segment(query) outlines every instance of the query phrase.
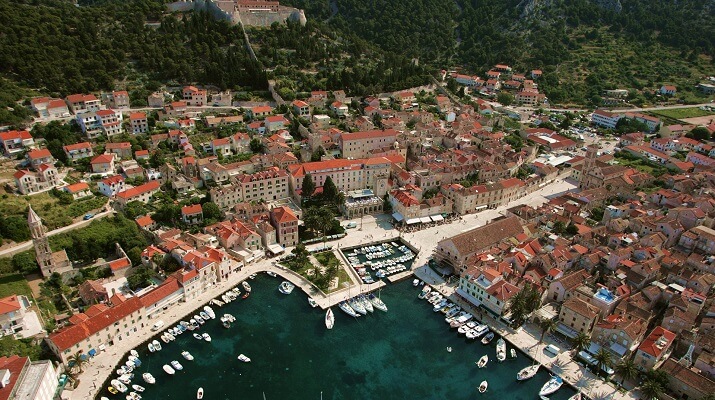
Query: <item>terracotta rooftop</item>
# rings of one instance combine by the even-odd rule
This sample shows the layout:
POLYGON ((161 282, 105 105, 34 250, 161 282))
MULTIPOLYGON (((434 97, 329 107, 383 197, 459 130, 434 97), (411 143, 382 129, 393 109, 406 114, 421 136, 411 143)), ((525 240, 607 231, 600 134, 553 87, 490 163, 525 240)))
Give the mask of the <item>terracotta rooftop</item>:
POLYGON ((484 226, 462 233, 451 238, 446 239, 439 243, 448 242, 452 242, 457 251, 463 256, 483 250, 507 238, 523 233, 523 229, 517 217, 513 216, 496 221, 484 226))

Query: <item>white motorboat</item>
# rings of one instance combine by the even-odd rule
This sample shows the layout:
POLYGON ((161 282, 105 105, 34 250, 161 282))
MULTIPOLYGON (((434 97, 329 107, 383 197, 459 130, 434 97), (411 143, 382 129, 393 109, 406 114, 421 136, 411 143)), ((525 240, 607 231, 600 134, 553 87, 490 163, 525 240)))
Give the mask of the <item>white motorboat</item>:
POLYGON ((331 308, 327 308, 329 309, 326 311, 325 320, 325 324, 327 329, 329 330, 333 328, 335 319, 334 320, 334 315, 331 308))
POLYGON ((202 336, 200 334, 196 333, 195 334, 194 332, 193 337, 198 340, 202 340, 202 336))
POLYGON ((193 318, 199 325, 203 325, 205 322, 203 318, 199 315, 195 315, 193 318))
POLYGON ((511 358, 516 358, 517 356, 517 352, 513 347, 510 351, 511 358))
POLYGON ((162 347, 158 340, 154 340, 153 339, 152 344, 156 350, 157 351, 161 351, 162 349, 162 347))
POLYGON ((539 393, 539 396, 547 396, 557 391, 563 384, 563 380, 557 375, 553 375, 550 380, 545 383, 542 387, 539 393))
POLYGON ((338 304, 339 308, 347 314, 351 316, 356 318, 360 316, 347 302, 343 301, 338 304))
POLYGON ((386 312, 388 311, 388 309, 384 302, 378 297, 371 293, 372 294, 369 294, 367 298, 369 302, 373 305, 373 307, 381 311, 386 312))
POLYGON ((277 277, 277 274, 275 272, 271 271, 266 271, 266 274, 272 277, 277 277))
POLYGON ((135 391, 140 393, 145 391, 145 388, 139 385, 135 384, 131 386, 135 391))
POLYGON ((291 283, 287 281, 283 281, 280 285, 279 287, 279 291, 283 294, 287 295, 291 294, 295 287, 296 286, 291 283))
POLYGON ((348 300, 348 301, 350 305, 353 309, 354 310, 363 315, 367 315, 367 311, 363 306, 360 301, 359 301, 355 298, 353 298, 348 300))
POLYGON ((476 335, 475 338, 479 338, 480 337, 489 331, 489 327, 488 326, 484 324, 479 324, 474 330, 476 335))
POLYGON ((204 312, 210 317, 208 318, 215 319, 216 317, 215 313, 213 310, 210 306, 205 306, 204 308, 204 312))
POLYGON ((477 326, 476 322, 472 321, 470 321, 458 327, 458 333, 462 334, 466 334, 468 332, 472 330, 477 326))
POLYGON ((418 296, 419 299, 423 299, 430 293, 432 288, 430 287, 431 286, 425 285, 418 296))
POLYGON ((143 374, 142 373, 142 377, 146 383, 150 384, 154 384, 156 381, 152 374, 148 372, 147 372, 143 374))
POLYGON ((488 386, 488 382, 485 380, 483 381, 482 381, 478 389, 479 393, 485 393, 487 390, 488 386))
POLYGON ((435 304, 433 308, 433 312, 438 312, 443 308, 449 304, 447 303, 449 303, 447 299, 443 299, 439 301, 439 302, 435 304))
POLYGON ((197 391, 197 399, 203 399, 204 391, 202 387, 200 387, 197 391))
POLYGON ((483 355, 475 364, 480 368, 485 368, 488 362, 488 355, 483 355))
POLYGON ((535 365, 528 366, 520 370, 517 375, 517 380, 520 381, 527 380, 535 376, 540 366, 539 364, 533 364, 535 365))
POLYGON ((485 345, 490 343, 492 341, 495 336, 495 334, 494 333, 490 331, 482 338, 481 342, 485 345))
POLYGON ((165 372, 170 375, 174 375, 175 374, 175 370, 170 366, 166 364, 162 367, 165 372))
POLYGON ((208 314, 206 312, 202 311, 199 314, 204 321, 205 322, 207 322, 210 318, 208 314))
POLYGON ((178 361, 174 360, 172 362, 171 360, 171 365, 174 369, 178 371, 183 370, 183 367, 178 361))
POLYGON ((308 296, 308 301, 309 305, 313 308, 316 308, 318 305, 316 301, 313 298, 309 297, 308 296))
POLYGON ((257 277, 257 274, 251 274, 250 276, 249 274, 249 279, 253 280, 254 279, 257 277))
POLYGON ((131 375, 127 374, 123 375, 122 375, 117 378, 118 380, 126 385, 132 384, 131 383, 131 375))
POLYGON ((372 313, 374 312, 374 308, 372 304, 367 298, 366 296, 361 294, 361 295, 357 297, 358 300, 361 304, 368 312, 372 313))
POLYGON ((126 400, 141 400, 142 396, 140 395, 136 392, 132 391, 126 396, 126 400))
POLYGON ((247 363, 251 362, 251 359, 245 355, 244 354, 240 354, 237 358, 238 358, 238 360, 242 362, 247 363))
POLYGON ((194 360, 193 354, 192 356, 188 351, 182 351, 181 355, 187 360, 190 361, 194 360))
POLYGON ((137 358, 139 357, 139 353, 134 349, 133 349, 131 350, 130 351, 130 355, 137 358))
POLYGON ((161 341, 165 343, 166 344, 170 343, 169 342, 168 335, 167 337, 166 333, 163 333, 160 337, 161 341))
POLYGON ((568 400, 582 400, 583 396, 582 396, 581 392, 577 392, 577 393, 570 397, 569 398, 568 400))
POLYGON ((116 379, 115 379, 110 382, 111 386, 115 388, 118 391, 122 393, 126 393, 127 391, 127 387, 120 381, 116 379))
POLYGON ((455 328, 459 328, 462 326, 467 324, 473 317, 473 315, 469 313, 462 311, 463 314, 459 313, 461 315, 454 319, 450 322, 450 327, 455 328))
POLYGON ((499 362, 505 361, 506 357, 506 344, 503 338, 500 337, 497 341, 496 348, 496 357, 499 362))
POLYGON ((206 342, 211 342, 212 339, 211 338, 209 334, 208 333, 204 333, 203 332, 202 337, 206 342))
POLYGON ((412 283, 414 287, 420 286, 419 285, 420 280, 418 279, 414 279, 412 283))
POLYGON ((247 292, 251 292, 252 289, 250 285, 247 281, 243 281, 242 284, 243 289, 247 292))

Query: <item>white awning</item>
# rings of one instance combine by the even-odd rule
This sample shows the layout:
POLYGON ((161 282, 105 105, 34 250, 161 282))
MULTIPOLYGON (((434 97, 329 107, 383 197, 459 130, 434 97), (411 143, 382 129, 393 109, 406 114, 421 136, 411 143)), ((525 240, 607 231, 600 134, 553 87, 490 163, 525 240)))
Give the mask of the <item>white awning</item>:
POLYGON ((445 219, 439 214, 435 215, 432 215, 430 218, 435 222, 442 221, 445 219))
POLYGON ((396 212, 392 214, 392 217, 398 222, 402 221, 404 219, 402 215, 398 212, 396 212))
POLYGON ((420 218, 411 218, 406 220, 406 224, 411 225, 411 224, 415 224, 420 222, 420 218))
POLYGON ((482 205, 484 206, 478 206, 474 209, 477 210, 485 209, 489 206, 485 205, 482 205))
POLYGON ((420 222, 424 223, 428 223, 432 222, 430 218, 431 217, 421 217, 420 220, 420 222))
POLYGON ((276 255, 281 253, 285 250, 281 245, 275 244, 270 244, 272 245, 268 245, 268 249, 272 254, 276 255))

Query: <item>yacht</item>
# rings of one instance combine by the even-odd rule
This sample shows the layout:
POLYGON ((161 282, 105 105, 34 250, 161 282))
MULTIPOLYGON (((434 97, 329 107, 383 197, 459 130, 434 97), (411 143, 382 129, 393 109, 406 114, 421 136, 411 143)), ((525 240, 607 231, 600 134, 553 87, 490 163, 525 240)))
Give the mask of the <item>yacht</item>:
POLYGON ((424 299, 431 291, 431 287, 427 285, 425 285, 422 290, 418 296, 419 299, 424 299))
POLYGON ((542 387, 539 393, 539 396, 547 396, 556 392, 563 384, 563 380, 557 375, 553 375, 550 380, 545 383, 542 387))
POLYGON ((135 391, 140 393, 145 391, 145 388, 139 385, 135 384, 131 386, 135 391))
POLYGON ((488 362, 488 355, 484 355, 476 362, 474 363, 480 368, 485 368, 488 362))
POLYGON ((327 329, 329 330, 333 328, 334 324, 334 315, 332 311, 333 310, 329 308, 326 312, 325 319, 325 324, 327 329))
POLYGON ((535 365, 528 366, 520 370, 517 375, 517 380, 520 381, 527 380, 535 376, 540 366, 539 364, 533 364, 535 365))
POLYGON ((505 361, 506 357, 506 344, 503 338, 500 337, 497 341, 496 348, 496 357, 499 362, 505 361))
POLYGON ((356 298, 353 298, 348 300, 349 305, 351 306, 353 310, 363 315, 367 315, 367 311, 363 306, 356 298))
POLYGON ((204 391, 202 387, 199 387, 197 391, 197 399, 199 400, 203 399, 204 393, 204 391))
POLYGON ((279 287, 279 291, 283 294, 287 295, 291 294, 291 293, 295 287, 293 284, 287 281, 283 281, 280 285, 279 287))
POLYGON ((361 304, 368 312, 373 313, 374 309, 373 304, 369 301, 365 295, 361 294, 361 295, 357 297, 358 300, 361 304))
POLYGON ((458 333, 463 334, 465 334, 476 327, 477 326, 476 322, 472 321, 470 321, 458 327, 458 333))
POLYGON ((171 365, 174 369, 178 371, 183 370, 183 367, 178 361, 174 360, 172 362, 171 360, 171 365))
POLYGON ((349 315, 356 318, 360 316, 347 302, 343 301, 338 304, 340 309, 349 315))
POLYGON ((478 338, 480 337, 489 331, 489 330, 488 326, 484 324, 480 324, 474 329, 476 333, 476 338, 478 338))
POLYGON ((387 312, 387 307, 384 302, 373 294, 372 293, 368 295, 368 301, 370 301, 374 307, 375 308, 382 311, 387 312))
POLYGON ((115 379, 110 382, 111 386, 121 393, 125 393, 127 390, 127 388, 123 383, 116 379, 115 379))
POLYGON ((156 351, 161 351, 162 349, 162 347, 158 340, 153 340, 151 344, 152 344, 156 351))

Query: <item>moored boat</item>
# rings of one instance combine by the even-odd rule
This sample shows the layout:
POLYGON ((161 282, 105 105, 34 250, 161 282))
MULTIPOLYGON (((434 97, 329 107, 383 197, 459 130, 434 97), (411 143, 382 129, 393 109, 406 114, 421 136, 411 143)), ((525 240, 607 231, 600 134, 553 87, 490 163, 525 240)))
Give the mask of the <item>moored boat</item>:
POLYGON ((287 281, 283 281, 279 286, 279 291, 283 294, 287 295, 291 294, 295 286, 291 283, 287 281))
POLYGON ((197 399, 203 399, 204 391, 202 387, 200 387, 197 391, 197 399))
POLYGON ((313 298, 309 297, 308 296, 308 301, 309 305, 313 308, 316 308, 318 305, 316 301, 313 298))
POLYGON ((175 370, 172 367, 167 364, 164 364, 162 368, 166 373, 170 375, 174 375, 175 374, 175 370))
POLYGON ((506 344, 503 338, 500 337, 497 341, 496 348, 496 357, 499 362, 505 361, 506 357, 506 344))
POLYGON ((151 344, 152 344, 156 351, 161 351, 162 349, 162 347, 158 340, 153 340, 151 344))
POLYGON ((211 307, 210 306, 206 306, 204 307, 204 311, 211 319, 215 319, 216 317, 215 313, 211 307))
POLYGON ((348 300, 349 305, 353 308, 352 309, 359 313, 363 315, 367 315, 367 311, 357 299, 353 298, 348 300))
POLYGON ((419 299, 423 299, 430 293, 432 288, 430 287, 431 286, 425 285, 418 296, 419 299))
POLYGON ((569 398, 568 400, 582 400, 583 397, 582 396, 581 392, 577 392, 577 393, 570 397, 569 398))
POLYGON ((242 362, 247 363, 251 362, 251 359, 245 355, 244 354, 240 354, 237 358, 238 358, 238 360, 242 362))
POLYGON ((139 385, 136 384, 132 385, 132 387, 135 391, 142 393, 140 392, 144 392, 145 388, 139 385))
POLYGON ((553 375, 550 380, 545 383, 542 387, 539 393, 539 396, 547 396, 556 392, 563 384, 563 380, 557 375, 553 375))
POLYGON ((369 312, 373 314, 374 310, 372 303, 368 300, 366 296, 361 294, 361 295, 357 297, 358 301, 360 301, 361 305, 369 312))
POLYGON ((187 360, 190 361, 194 360, 193 354, 192 356, 188 351, 182 351, 181 355, 187 360))
POLYGON ((178 361, 174 360, 172 361, 171 362, 171 366, 177 371, 183 370, 183 367, 178 361))
POLYGON ((487 333, 481 341, 483 345, 489 344, 491 341, 495 336, 495 334, 491 331, 487 333))
POLYGON ((142 373, 142 377, 146 383, 150 384, 154 384, 156 382, 155 379, 151 373, 147 372, 143 374, 142 373))
POLYGON ((368 302, 369 300, 376 309, 386 312, 388 311, 387 307, 383 301, 379 298, 373 294, 372 293, 368 295, 368 302))
POLYGON ((131 350, 130 351, 130 355, 138 358, 139 357, 139 353, 134 349, 133 349, 131 350))
POLYGON ((271 271, 266 271, 266 274, 272 277, 277 277, 277 274, 275 272, 271 271))
POLYGON ((517 375, 517 380, 520 381, 526 380, 531 378, 535 376, 540 366, 539 364, 533 364, 535 365, 528 366, 520 370, 517 375))
POLYGON ((127 400, 139 400, 143 397, 140 395, 137 392, 131 391, 126 397, 127 400))
POLYGON ((488 382, 485 380, 483 381, 482 381, 478 389, 479 392, 481 393, 485 393, 487 390, 488 386, 488 382))
POLYGON ((208 333, 204 333, 203 332, 202 337, 206 342, 211 342, 212 340, 209 334, 208 333))
POLYGON ((338 304, 339 308, 347 314, 351 316, 356 318, 360 316, 347 302, 343 301, 338 304))
POLYGON ((420 286, 419 285, 420 280, 418 279, 414 279, 412 283, 414 287, 420 286))
POLYGON ((516 358, 517 356, 517 352, 513 347, 510 351, 511 358, 516 358))
POLYGON ((205 322, 209 320, 210 318, 208 314, 206 312, 202 311, 199 314, 201 317, 205 322))
POLYGON ((488 355, 483 355, 475 364, 480 368, 485 368, 488 362, 488 355))
POLYGON ((127 387, 120 381, 116 379, 113 380, 112 379, 110 383, 112 387, 113 387, 118 391, 122 393, 126 393, 127 391, 127 387))
POLYGON ((325 324, 327 329, 332 329, 334 325, 334 316, 333 312, 331 308, 327 308, 329 309, 326 311, 325 320, 325 324))
POLYGON ((194 332, 193 337, 198 340, 202 340, 202 336, 200 334, 196 333, 195 334, 194 332))
POLYGON ((247 292, 251 292, 252 289, 250 285, 247 281, 243 281, 242 284, 243 289, 247 292))

